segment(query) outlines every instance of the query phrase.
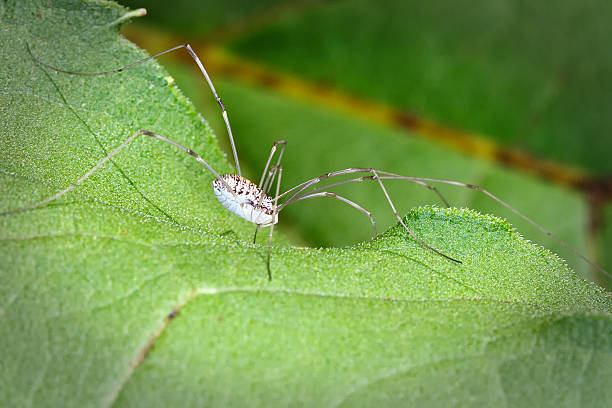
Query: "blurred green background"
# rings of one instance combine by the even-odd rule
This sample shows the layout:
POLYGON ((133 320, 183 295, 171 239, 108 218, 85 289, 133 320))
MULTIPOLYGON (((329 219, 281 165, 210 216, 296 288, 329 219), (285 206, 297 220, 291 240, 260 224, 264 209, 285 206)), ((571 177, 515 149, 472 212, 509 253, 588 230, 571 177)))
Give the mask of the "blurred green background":
MULTIPOLYGON (((273 142, 283 138, 289 143, 283 160, 285 189, 322 173, 347 167, 373 167, 412 176, 445 178, 480 185, 505 200, 605 268, 612 271, 612 258, 608 250, 612 245, 612 114, 612 52, 610 48, 612 3, 596 0, 580 2, 561 0, 552 5, 516 0, 496 0, 419 2, 392 0, 381 3, 359 0, 337 1, 173 1, 119 0, 124 6, 147 8, 149 15, 123 27, 122 32, 152 54, 179 43, 190 42, 202 57, 228 110, 245 176, 257 181, 273 142), (392 119, 379 119, 378 111, 391 112, 392 119), (425 129, 423 123, 436 124, 425 129)), ((286 207, 279 226, 298 243, 313 246, 343 246, 371 238, 371 227, 364 215, 335 200, 315 199, 286 207)), ((554 241, 480 193, 455 187, 439 186, 452 205, 474 208, 507 218, 524 236, 560 254, 579 273, 609 288, 612 282, 554 241)), ((192 60, 182 50, 160 59, 216 131, 219 141, 227 147, 226 132, 215 101, 192 60)), ((361 183, 334 189, 373 212, 380 232, 396 222, 377 185, 361 183)), ((406 182, 387 182, 391 195, 401 214, 418 205, 441 204, 432 192, 406 182)))

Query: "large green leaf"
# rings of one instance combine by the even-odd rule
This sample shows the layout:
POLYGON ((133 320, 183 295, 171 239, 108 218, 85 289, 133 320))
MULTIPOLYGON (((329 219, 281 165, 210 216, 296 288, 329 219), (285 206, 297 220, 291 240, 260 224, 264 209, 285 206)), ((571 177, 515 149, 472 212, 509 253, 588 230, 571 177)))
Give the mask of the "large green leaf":
MULTIPOLYGON (((69 195, 45 207, 0 218, 0 406, 128 406, 277 405, 296 402, 302 405, 370 405, 374 403, 456 405, 605 406, 610 397, 612 350, 612 299, 599 288, 580 279, 556 255, 525 240, 503 220, 465 210, 425 207, 408 213, 405 221, 428 243, 463 260, 460 266, 419 247, 402 229, 395 226, 378 239, 349 248, 317 250, 274 244, 272 261, 275 280, 268 282, 265 273, 265 246, 249 244, 253 227, 223 210, 209 189, 212 178, 198 163, 169 146, 142 137, 69 195)), ((119 75, 94 78, 75 77, 40 68, 26 53, 25 39, 44 61, 69 69, 85 71, 107 70, 139 58, 144 54, 119 36, 111 23, 126 11, 107 2, 42 1, 1 2, 0 40, 2 47, 0 130, 1 212, 37 201, 69 185, 137 129, 147 128, 172 138, 202 154, 219 172, 231 171, 205 122, 158 65, 153 62, 119 75)))

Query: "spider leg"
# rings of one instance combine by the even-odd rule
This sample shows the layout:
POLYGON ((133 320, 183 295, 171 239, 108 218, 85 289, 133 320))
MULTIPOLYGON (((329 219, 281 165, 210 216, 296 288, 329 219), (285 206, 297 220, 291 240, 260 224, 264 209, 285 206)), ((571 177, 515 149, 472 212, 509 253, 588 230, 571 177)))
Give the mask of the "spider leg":
MULTIPOLYGON (((259 186, 264 193, 268 194, 269 190, 273 184, 274 178, 279 167, 286 147, 286 140, 279 140, 274 143, 271 149, 270 153, 260 180, 259 186), (268 171, 269 165, 279 145, 281 146, 278 158, 276 163, 277 164, 271 167, 269 173, 268 171)), ((253 243, 256 243, 257 234, 260 227, 258 223, 255 230, 253 239, 253 243)), ((260 208, 263 198, 263 194, 259 200, 255 207, 256 209, 260 208)))
POLYGON ((256 242, 256 239, 258 231, 260 227, 259 223, 258 225, 257 223, 256 228, 254 234, 253 240, 253 244, 257 243, 256 242))
MULTIPOLYGON (((324 180, 338 176, 349 174, 362 173, 367 173, 371 174, 375 170, 371 168, 349 168, 328 173, 306 181, 282 193, 279 199, 291 193, 293 193, 281 206, 291 203, 310 187, 324 180)), ((450 207, 449 203, 436 187, 422 180, 406 177, 405 180, 424 186, 436 193, 445 205, 445 206, 450 207)), ((362 177, 333 184, 334 186, 343 184, 371 179, 372 181, 375 177, 362 177)), ((321 188, 312 191, 320 191, 325 188, 321 188)), ((393 173, 383 172, 386 174, 391 174, 393 173)))
POLYGON ((422 246, 445 258, 458 263, 462 263, 461 261, 453 258, 441 252, 430 246, 418 238, 414 232, 409 229, 399 215, 381 179, 380 179, 376 170, 371 170, 374 176, 382 190, 394 214, 398 220, 404 228, 410 235, 414 239, 422 246))
MULTIPOLYGON (((278 158, 276 163, 276 167, 280 166, 280 163, 286 147, 286 140, 280 140, 273 143, 272 147, 267 161, 262 174, 259 184, 259 186, 262 190, 267 191, 264 183, 264 179, 268 170, 268 168, 275 153, 279 145, 281 146, 278 158)), ((268 177, 265 180, 267 184, 270 177, 270 173, 268 173, 268 177)))
MULTIPOLYGON (((420 245, 445 258, 458 263, 462 262, 443 253, 427 244, 417 237, 411 229, 407 226, 399 215, 387 191, 379 177, 377 170, 361 168, 351 168, 329 173, 308 181, 288 191, 299 190, 282 204, 279 210, 288 205, 306 198, 321 196, 332 196, 332 193, 337 198, 348 203, 356 208, 361 208, 356 204, 333 193, 322 192, 316 192, 320 190, 319 188, 308 193, 301 194, 308 188, 324 179, 346 174, 370 172, 373 175, 336 183, 332 184, 331 186, 344 184, 350 182, 372 179, 377 181, 383 192, 394 214, 400 223, 413 239, 415 239, 420 245)), ((427 182, 420 180, 414 180, 421 182, 421 186, 427 182)), ((369 216, 370 213, 365 210, 362 210, 369 216)), ((329 185, 321 188, 329 188, 329 185)), ((373 220, 370 216, 372 224, 373 220)))
MULTIPOLYGON (((278 173, 281 166, 275 165, 270 168, 266 183, 268 188, 263 193, 267 194, 277 173, 278 173), (269 179, 270 183, 267 183, 269 179)), ((264 196, 262 193, 257 203, 254 207, 254 210, 260 209, 264 196)), ((256 227, 253 239, 253 243, 255 244, 258 231, 261 227, 261 224, 256 224, 256 227)), ((276 209, 276 203, 275 206, 276 209)))
MULTIPOLYGON (((329 197, 337 199, 355 208, 362 213, 369 217, 373 230, 375 239, 377 235, 376 225, 371 213, 356 203, 350 200, 335 193, 326 191, 318 192, 313 192, 301 196, 292 202, 293 203, 306 199, 318 197, 329 197)), ((326 187, 331 187, 330 185, 326 187)))
MULTIPOLYGON (((270 168, 268 175, 265 182, 266 190, 261 190, 263 192, 254 208, 254 210, 260 209, 263 200, 265 195, 268 194, 269 189, 270 189, 276 175, 280 166, 276 165, 270 168)), ((254 233, 253 242, 255 245, 257 234, 260 227, 261 229, 261 224, 256 224, 256 228, 254 233)))
MULTIPOLYGON (((260 209, 262 202, 264 198, 265 194, 267 194, 272 184, 271 181, 268 185, 268 180, 273 181, 281 166, 274 165, 270 169, 266 181, 267 187, 266 192, 262 190, 262 194, 254 207, 254 210, 260 209)), ((256 227, 253 238, 253 242, 255 245, 258 231, 261 228, 262 224, 256 224, 256 227)), ((279 186, 280 180, 277 180, 277 187, 279 186)), ((276 209, 276 203, 275 206, 276 209)), ((279 177, 280 179, 280 174, 279 177)))
MULTIPOLYGON (((379 178, 378 171, 371 168, 348 168, 339 171, 331 172, 307 181, 292 188, 281 194, 281 197, 289 193, 293 193, 281 206, 279 210, 290 204, 300 200, 304 195, 303 193, 309 188, 323 180, 342 175, 360 173, 369 173, 373 175, 369 177, 362 177, 355 179, 336 183, 331 185, 339 185, 354 181, 359 181, 369 179, 377 180, 394 214, 400 223, 413 239, 414 239, 422 246, 441 256, 457 263, 462 262, 445 254, 430 246, 417 237, 406 225, 399 215, 386 189, 379 178)), ((427 181, 423 179, 413 178, 405 178, 405 180, 411 181, 429 188, 427 181)), ((391 175, 394 173, 384 172, 380 172, 386 175, 391 175)), ((443 196, 438 192, 444 202, 447 203, 443 196)), ((316 189, 310 192, 318 191, 321 189, 316 189)), ((321 188, 327 188, 328 186, 321 188)), ((433 189, 433 186, 429 186, 433 189)), ((310 193, 305 193, 307 195, 310 193)))
POLYGON ((329 178, 346 174, 363 173, 370 173, 372 169, 366 168, 349 168, 341 170, 324 174, 318 177, 311 179, 299 184, 284 192, 278 197, 281 198, 291 193, 294 193, 287 199, 286 199, 282 206, 288 205, 293 199, 297 197, 303 192, 310 187, 324 180, 329 178))
POLYGON ((519 211, 503 200, 482 187, 457 181, 441 179, 416 177, 408 177, 386 172, 379 172, 382 176, 379 178, 384 179, 392 179, 415 180, 430 183, 439 183, 457 186, 472 189, 481 192, 512 212, 535 227, 547 236, 553 239, 567 249, 587 263, 608 277, 612 279, 612 274, 607 271, 574 249, 561 239, 551 232, 540 225, 530 218, 519 211))
POLYGON ((140 135, 146 135, 160 140, 169 143, 195 158, 199 162, 217 178, 223 181, 215 170, 203 159, 197 154, 190 149, 184 147, 176 142, 157 134, 146 130, 141 129, 134 133, 102 159, 75 182, 70 186, 54 195, 36 203, 27 206, 12 210, 1 212, 0 216, 9 215, 37 208, 45 205, 61 197, 74 189, 88 178, 105 163, 118 153, 140 135))
MULTIPOLYGON (((267 254, 267 262, 266 262, 269 281, 273 280, 272 279, 271 271, 270 266, 271 248, 272 242, 272 236, 275 223, 273 222, 270 226, 270 230, 269 234, 267 254)), ((277 207, 279 194, 280 190, 280 185, 282 173, 282 167, 278 165, 278 176, 277 180, 275 197, 274 202, 274 211, 276 212, 275 216, 278 216, 278 211, 277 207)))
MULTIPOLYGON (((325 186, 314 189, 302 194, 308 194, 317 192, 325 190, 333 187, 350 183, 371 180, 375 180, 374 176, 363 176, 361 177, 355 178, 334 183, 325 185, 325 186)), ((438 189, 430 184, 422 182, 411 180, 418 184, 423 186, 435 192, 447 208, 451 206, 446 199, 438 189)), ((301 194, 299 195, 298 199, 303 195, 301 194)), ((296 202, 295 198, 292 202, 296 202)), ((380 177, 383 179, 386 177, 380 177)))
POLYGON ((120 73, 140 64, 156 58, 160 56, 182 48, 185 48, 189 54, 194 60, 205 78, 215 98, 221 109, 223 118, 225 123, 233 153, 237 174, 241 176, 241 171, 227 111, 213 84, 211 79, 199 58, 189 44, 181 44, 151 56, 134 62, 126 66, 109 71, 93 72, 89 73, 66 70, 55 67, 41 60, 32 52, 28 43, 26 41, 26 48, 31 57, 38 63, 43 66, 58 72, 72 75, 87 76, 99 76, 120 73))
MULTIPOLYGON (((297 200, 305 194, 319 191, 330 186, 318 188, 313 190, 305 191, 309 188, 325 179, 345 174, 364 173, 377 174, 377 177, 371 176, 366 176, 331 184, 333 186, 370 179, 377 179, 381 185, 383 180, 392 179, 410 181, 418 184, 425 183, 427 188, 436 189, 428 183, 438 183, 457 186, 472 189, 481 192, 526 221, 573 253, 594 268, 608 277, 612 278, 612 274, 584 256, 570 246, 564 241, 516 209, 506 202, 482 187, 470 184, 452 180, 421 177, 413 177, 405 176, 389 172, 367 168, 347 168, 339 171, 328 173, 304 182, 282 193, 279 198, 290 195, 281 205, 279 210, 297 200)), ((413 238, 418 240, 410 230, 409 232, 413 238)), ((392 203, 387 196, 388 202, 392 203)), ((384 186, 381 186, 385 192, 384 186)), ((427 247, 425 244, 420 242, 423 245, 427 247)), ((447 202, 441 197, 445 203, 447 202)))

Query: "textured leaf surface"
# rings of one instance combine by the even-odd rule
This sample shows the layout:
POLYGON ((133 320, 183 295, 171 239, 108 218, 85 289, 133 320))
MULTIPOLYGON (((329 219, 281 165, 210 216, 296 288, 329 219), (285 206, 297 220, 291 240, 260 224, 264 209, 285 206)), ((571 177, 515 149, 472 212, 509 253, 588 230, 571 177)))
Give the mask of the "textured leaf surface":
MULTIPOLYGON (((345 249, 298 249, 276 243, 273 254, 274 281, 265 280, 265 247, 249 244, 252 227, 223 211, 209 190, 212 177, 190 158, 154 140, 140 139, 82 186, 59 201, 36 210, 0 218, 0 406, 131 406, 276 405, 297 401, 304 405, 371 405, 375 403, 445 405, 604 406, 610 398, 612 351, 612 300, 602 290, 579 279, 557 256, 526 241, 504 221, 465 210, 426 207, 410 212, 405 219, 426 242, 463 260, 455 265, 421 248, 396 226, 376 240, 345 249)), ((2 55, 0 127, 1 211, 32 203, 66 187, 137 129, 146 128, 171 137, 201 153, 221 172, 231 171, 206 124, 161 68, 152 63, 116 76, 96 78, 71 77, 42 69, 27 55, 24 39, 44 61, 78 71, 110 69, 142 57, 142 53, 106 26, 125 11, 106 2, 0 2, 2 55)))

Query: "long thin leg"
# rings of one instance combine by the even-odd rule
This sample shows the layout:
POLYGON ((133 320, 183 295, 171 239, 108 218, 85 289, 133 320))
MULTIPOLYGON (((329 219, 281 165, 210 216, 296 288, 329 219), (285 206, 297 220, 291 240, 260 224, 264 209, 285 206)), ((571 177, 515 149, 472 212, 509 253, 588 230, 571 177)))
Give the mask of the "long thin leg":
MULTIPOLYGON (((302 193, 310 187, 318 183, 322 180, 342 175, 358 173, 370 173, 373 175, 373 179, 377 180, 394 214, 406 231, 422 246, 445 258, 458 263, 462 262, 445 254, 430 246, 418 238, 407 226, 403 221, 397 212, 393 203, 386 189, 379 178, 377 171, 371 168, 350 168, 337 171, 331 172, 305 182, 280 195, 282 196, 288 192, 297 191, 281 205, 281 209, 288 205, 297 201, 303 196, 302 193)), ((428 185, 423 180, 410 180, 423 186, 423 184, 428 185)), ((386 175, 391 173, 385 172, 386 175)), ((343 184, 341 181, 339 184, 343 184)))
MULTIPOLYGON (((271 248, 272 242, 272 238, 274 226, 276 224, 272 223, 270 226, 269 238, 268 240, 267 261, 266 263, 267 267, 268 275, 270 282, 272 279, 270 264, 271 248)), ((278 196, 279 198, 280 187, 282 172, 282 167, 277 167, 278 171, 278 175, 274 203, 274 208, 277 212, 278 196)))
MULTIPOLYGON (((310 187, 324 180, 342 175, 361 173, 371 173, 375 170, 371 168, 349 168, 328 173, 306 181, 282 193, 279 199, 291 193, 293 193, 289 198, 285 200, 282 206, 290 204, 294 199, 298 197, 310 187)), ((426 187, 432 190, 437 194, 448 208, 449 204, 442 194, 433 186, 416 178, 405 177, 404 179, 426 187)), ((335 184, 336 185, 344 184, 352 181, 348 181, 335 184)), ((393 174, 386 172, 378 172, 382 174, 393 174)), ((375 179, 373 178, 363 178, 363 180, 370 179, 375 179)), ((362 181, 358 178, 353 181, 362 181)))
MULTIPOLYGON (((325 190, 334 187, 355 182, 358 182, 370 180, 375 180, 375 176, 364 176, 356 178, 342 181, 326 185, 309 191, 305 193, 309 195, 309 194, 325 190)), ((416 183, 425 187, 435 192, 447 208, 451 206, 446 199, 442 194, 436 187, 426 183, 416 182, 416 183)), ((298 201, 299 197, 303 197, 304 191, 301 194, 293 199, 292 202, 298 201)), ((386 177, 380 177, 383 179, 386 177)), ((281 203, 281 207, 283 206, 281 203)))
POLYGON ((414 239, 422 246, 445 258, 458 263, 462 263, 462 262, 449 256, 448 256, 432 247, 428 245, 418 238, 406 225, 402 219, 399 215, 387 191, 375 170, 373 170, 373 173, 387 200, 392 209, 393 213, 404 228, 410 235, 414 239))
POLYGON ((451 180, 431 178, 405 176, 389 172, 367 168, 349 168, 334 172, 331 172, 315 178, 306 181, 297 185, 282 193, 279 198, 294 193, 280 205, 280 209, 292 203, 297 198, 307 189, 325 179, 341 175, 363 172, 377 172, 379 180, 391 179, 402 180, 419 183, 440 183, 473 189, 481 192, 511 211, 538 229, 547 236, 553 239, 579 257, 593 267, 608 277, 612 278, 612 274, 607 271, 575 250, 561 239, 528 217, 517 210, 509 204, 480 186, 465 183, 451 180))
POLYGON ((88 73, 65 70, 55 67, 41 60, 32 52, 28 43, 26 41, 26 47, 29 54, 35 61, 43 66, 58 72, 72 75, 89 76, 97 76, 113 74, 123 72, 135 66, 160 56, 185 47, 189 54, 194 60, 198 66, 206 80, 215 98, 221 109, 223 118, 225 123, 233 153, 237 174, 241 176, 241 171, 238 158, 234 140, 229 120, 227 111, 212 82, 206 70, 198 57, 189 44, 181 44, 146 58, 134 62, 126 66, 114 70, 88 73))
POLYGON ((329 178, 346 174, 352 174, 361 172, 366 173, 370 173, 371 168, 349 168, 337 171, 328 173, 322 175, 306 181, 297 185, 282 193, 279 197, 279 199, 291 193, 293 193, 282 205, 286 205, 290 203, 294 197, 297 197, 300 193, 304 191, 311 186, 329 178))
MULTIPOLYGON (((538 229, 547 236, 553 239, 579 257, 593 267, 608 277, 612 279, 612 274, 584 256, 570 246, 564 241, 531 219, 514 208, 509 204, 480 186, 449 180, 429 178, 412 178, 414 179, 426 182, 442 183, 452 185, 468 188, 482 192, 489 197, 514 213, 538 229)), ((398 176, 388 172, 388 177, 381 177, 384 178, 400 178, 405 179, 404 176, 398 176)))
MULTIPOLYGON (((262 189, 263 193, 254 207, 255 210, 260 209, 264 198, 268 193, 271 187, 275 177, 279 170, 280 166, 275 165, 270 168, 268 175, 264 184, 265 190, 262 189)), ((261 228, 261 224, 256 224, 256 228, 254 234, 253 243, 256 243, 256 239, 259 228, 261 228)), ((280 158, 279 161, 280 163, 280 158)))
MULTIPOLYGON (((260 209, 264 198, 268 193, 269 190, 280 167, 280 166, 276 165, 271 167, 266 178, 263 188, 261 189, 262 193, 253 209, 255 210, 260 209)), ((261 224, 256 224, 256 226, 253 238, 253 242, 255 245, 257 234, 260 227, 261 229, 261 224)), ((280 157, 278 161, 280 163, 280 157)))
POLYGON ((138 8, 140 9, 133 10, 126 13, 121 16, 115 20, 105 25, 105 27, 111 27, 133 17, 141 17, 146 15, 147 11, 145 8, 138 8))
POLYGON ((276 163, 276 167, 280 166, 280 163, 286 147, 286 140, 280 140, 273 143, 272 147, 261 177, 260 181, 258 185, 262 190, 266 191, 264 184, 264 177, 265 177, 272 159, 276 151, 278 146, 281 145, 281 149, 279 153, 279 156, 276 163))
POLYGON ((256 242, 256 239, 258 231, 259 230, 261 226, 258 224, 257 223, 256 228, 254 234, 253 240, 253 244, 257 243, 256 242))
POLYGON ((343 202, 348 204, 367 216, 368 216, 372 225, 373 230, 375 239, 377 236, 377 232, 376 225, 371 213, 356 203, 350 200, 335 193, 324 191, 326 192, 313 192, 309 194, 304 195, 293 201, 294 203, 305 199, 320 197, 329 197, 337 199, 343 202))
MULTIPOLYGON (((274 179, 276 176, 279 165, 276 165, 271 167, 265 180, 264 183, 262 190, 266 195, 269 194, 269 190, 270 190, 274 182, 274 179)), ((259 207, 263 198, 263 195, 258 202, 257 204, 257 208, 259 207)))
MULTIPOLYGON (((462 263, 462 262, 447 255, 430 246, 418 238, 407 226, 399 215, 393 203, 376 170, 369 168, 350 168, 342 170, 325 174, 325 175, 315 178, 299 185, 298 191, 285 201, 281 207, 281 209, 285 206, 300 200, 301 193, 308 188, 324 179, 346 174, 350 174, 362 172, 368 172, 374 175, 372 178, 376 180, 381 188, 394 214, 400 223, 413 239, 414 239, 422 246, 445 258, 458 263, 462 263)), ((413 180, 414 181, 422 185, 424 180, 413 180)), ((287 191, 296 191, 295 187, 287 191)), ((385 172, 386 175, 391 173, 385 172)), ((343 184, 341 181, 339 184, 343 184)))
MULTIPOLYGON (((171 140, 155 133, 145 130, 138 130, 112 151, 82 176, 77 181, 67 188, 44 200, 24 207, 0 213, 0 216, 8 215, 29 210, 43 206, 59 198, 74 189, 88 178, 105 163, 117 154, 137 137, 142 134, 159 139, 160 140, 169 143, 195 158, 199 162, 217 178, 223 181, 218 174, 207 162, 194 152, 171 140)), ((229 186, 225 186, 231 191, 232 191, 229 186)))
MULTIPOLYGON (((260 181, 259 186, 266 195, 273 184, 273 179, 276 174, 276 172, 280 166, 280 163, 286 147, 286 140, 279 140, 274 143, 272 147, 261 177, 260 181), (279 145, 281 145, 281 149, 276 163, 268 173, 268 167, 279 145), (268 174, 266 178, 266 171, 268 174)), ((253 243, 256 243, 256 239, 257 235, 260 225, 257 224, 255 230, 253 238, 253 243)), ((259 209, 263 200, 264 196, 262 195, 254 208, 259 209)))

